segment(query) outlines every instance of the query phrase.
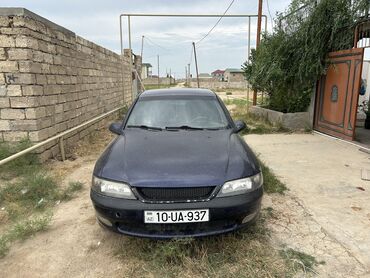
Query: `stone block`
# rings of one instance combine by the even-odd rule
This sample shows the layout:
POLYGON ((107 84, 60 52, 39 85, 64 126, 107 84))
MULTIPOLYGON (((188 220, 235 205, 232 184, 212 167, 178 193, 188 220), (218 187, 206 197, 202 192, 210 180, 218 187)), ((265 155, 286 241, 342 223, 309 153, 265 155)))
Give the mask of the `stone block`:
POLYGON ((10 22, 10 21, 9 17, 5 16, 0 16, 0 27, 5 27, 9 26, 10 22))
POLYGON ((35 107, 39 106, 39 98, 37 97, 11 97, 10 99, 11 107, 14 108, 24 108, 35 107))
POLYGON ((36 83, 36 79, 35 74, 25 73, 5 73, 6 81, 9 84, 32 84, 36 83))
POLYGON ((31 61, 20 61, 19 64, 19 70, 20 72, 35 73, 42 73, 42 64, 31 61))
POLYGON ((26 36, 17 36, 15 40, 15 43, 16 47, 29 48, 37 50, 38 48, 38 40, 34 38, 26 36))
POLYGON ((43 74, 36 74, 36 83, 42 85, 47 84, 47 76, 43 74))
POLYGON ((9 97, 0 97, 0 108, 9 108, 10 106, 10 104, 9 97))
POLYGON ((15 142, 23 140, 28 137, 28 133, 25 131, 12 131, 8 132, 3 132, 3 137, 4 141, 9 142, 15 142))
POLYGON ((16 61, 0 61, 0 72, 14 72, 18 71, 18 62, 16 61))
POLYGON ((37 107, 33 108, 29 108, 25 109, 25 113, 26 119, 36 119, 41 118, 46 116, 46 112, 45 107, 37 107))
POLYGON ((25 113, 24 109, 16 109, 6 108, 0 110, 0 118, 3 120, 21 119, 25 119, 25 113))
POLYGON ((31 60, 33 57, 33 53, 31 49, 30 49, 13 48, 7 50, 9 60, 31 60))
POLYGON ((0 120, 0 131, 7 131, 11 130, 10 121, 8 120, 0 120))
POLYGON ((29 132, 29 139, 33 142, 37 142, 42 141, 55 135, 55 128, 53 127, 49 127, 41 130, 35 131, 33 131, 29 132))
POLYGON ((15 47, 15 41, 13 37, 5 35, 0 35, 0 47, 15 47))
POLYGON ((0 48, 0 60, 6 60, 5 49, 4 48, 0 48))
POLYGON ((7 88, 7 96, 22 96, 22 92, 21 87, 20 85, 8 85, 7 88))
POLYGON ((25 96, 38 96, 43 95, 43 93, 44 87, 39 85, 25 85, 27 86, 22 86, 22 94, 25 96))
POLYGON ((12 130, 17 131, 34 131, 39 129, 40 127, 41 121, 36 119, 28 120, 17 120, 11 121, 11 126, 12 130))

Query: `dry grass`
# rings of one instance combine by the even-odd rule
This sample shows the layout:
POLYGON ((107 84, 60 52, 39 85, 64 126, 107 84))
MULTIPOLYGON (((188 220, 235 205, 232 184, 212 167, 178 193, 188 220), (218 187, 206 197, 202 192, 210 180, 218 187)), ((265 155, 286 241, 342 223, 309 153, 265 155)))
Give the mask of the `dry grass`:
POLYGON ((268 231, 265 225, 265 221, 269 213, 264 213, 254 226, 251 226, 248 230, 226 235, 197 239, 182 239, 166 241, 160 241, 132 238, 124 238, 118 248, 117 255, 121 257, 123 262, 131 261, 132 267, 128 276, 137 277, 256 277, 291 277, 299 271, 286 261, 279 250, 273 249, 269 241, 268 231))
POLYGON ((247 124, 247 128, 241 132, 242 135, 251 134, 257 134, 278 133, 286 133, 291 131, 285 128, 280 125, 273 125, 267 120, 247 112, 248 111, 246 103, 246 100, 235 100, 226 101, 227 105, 232 105, 232 108, 230 112, 234 120, 243 120, 247 124))
POLYGON ((117 136, 113 134, 106 128, 104 128, 96 130, 79 141, 76 144, 73 148, 71 148, 70 152, 78 157, 82 157, 92 155, 97 155, 101 153, 102 151, 109 143, 111 141, 117 136))

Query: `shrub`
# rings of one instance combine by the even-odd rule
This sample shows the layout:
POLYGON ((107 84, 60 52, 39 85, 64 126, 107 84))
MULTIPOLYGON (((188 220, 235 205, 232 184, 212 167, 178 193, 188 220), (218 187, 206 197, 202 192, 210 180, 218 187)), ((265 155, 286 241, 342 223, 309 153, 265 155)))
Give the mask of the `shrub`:
POLYGON ((279 15, 276 21, 276 27, 272 34, 265 34, 257 50, 252 50, 249 63, 245 63, 243 67, 247 79, 254 89, 269 93, 269 108, 283 112, 298 112, 305 111, 309 105, 311 93, 317 80, 326 70, 325 60, 327 52, 352 48, 355 23, 361 13, 368 5, 366 0, 349 1, 345 0, 322 0, 318 2, 311 0, 293 0, 286 12, 287 16, 279 15), (303 6, 298 13, 297 8, 303 6))

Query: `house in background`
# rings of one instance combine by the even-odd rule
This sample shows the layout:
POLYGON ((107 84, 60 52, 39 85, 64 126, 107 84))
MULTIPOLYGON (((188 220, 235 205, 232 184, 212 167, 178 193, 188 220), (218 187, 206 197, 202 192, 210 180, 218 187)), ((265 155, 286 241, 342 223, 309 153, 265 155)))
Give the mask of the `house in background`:
POLYGON ((199 78, 206 79, 210 79, 213 77, 208 73, 200 73, 199 76, 199 78))
POLYGON ((142 63, 141 78, 143 79, 147 78, 152 77, 152 65, 149 63, 142 63))
POLYGON ((244 71, 241 69, 231 68, 227 68, 224 73, 224 80, 228 82, 236 82, 245 81, 244 71))
POLYGON ((216 70, 211 73, 212 77, 218 80, 219 81, 224 81, 224 72, 226 71, 218 69, 216 70))

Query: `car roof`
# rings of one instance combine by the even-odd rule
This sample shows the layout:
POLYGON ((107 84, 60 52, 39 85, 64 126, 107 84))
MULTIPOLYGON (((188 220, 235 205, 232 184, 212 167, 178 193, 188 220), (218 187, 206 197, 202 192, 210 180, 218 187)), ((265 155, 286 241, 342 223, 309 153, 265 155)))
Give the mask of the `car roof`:
POLYGON ((204 96, 209 96, 216 97, 215 93, 208 89, 190 88, 169 88, 165 89, 157 89, 144 91, 144 92, 140 94, 140 98, 150 97, 155 96, 204 96))

